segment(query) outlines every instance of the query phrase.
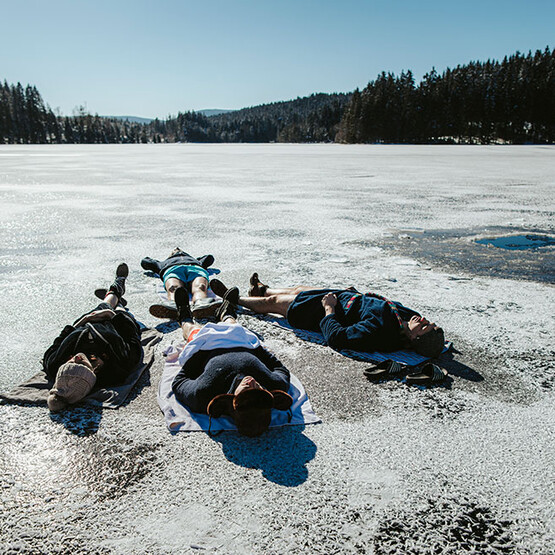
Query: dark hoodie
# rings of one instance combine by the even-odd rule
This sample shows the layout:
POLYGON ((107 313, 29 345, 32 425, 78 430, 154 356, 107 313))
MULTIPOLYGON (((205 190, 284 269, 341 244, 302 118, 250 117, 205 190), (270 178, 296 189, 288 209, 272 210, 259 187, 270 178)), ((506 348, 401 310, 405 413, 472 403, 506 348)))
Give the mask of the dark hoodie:
MULTIPOLYGON (((55 379, 59 368, 77 353, 94 354, 104 360, 104 365, 98 370, 97 379, 97 386, 102 387, 124 383, 129 374, 134 371, 142 356, 142 348, 140 340, 140 331, 138 325, 130 314, 119 311, 111 320, 101 322, 87 323, 78 327, 67 325, 46 352, 42 362, 44 371, 51 379, 55 379)), ((110 308, 102 305, 97 308, 110 308)))
POLYGON ((173 382, 172 387, 178 401, 189 408, 194 412, 206 413, 208 404, 217 395, 227 393, 233 393, 244 377, 251 376, 261 385, 268 390, 288 390, 290 379, 290 374, 277 357, 259 345, 255 350, 241 347, 198 351, 185 363, 173 382))
POLYGON ((141 265, 144 270, 155 272, 162 280, 164 274, 171 268, 178 265, 195 265, 200 266, 206 269, 210 267, 214 262, 214 257, 211 255, 204 255, 198 259, 180 250, 179 252, 162 261, 146 257, 141 260, 141 265))

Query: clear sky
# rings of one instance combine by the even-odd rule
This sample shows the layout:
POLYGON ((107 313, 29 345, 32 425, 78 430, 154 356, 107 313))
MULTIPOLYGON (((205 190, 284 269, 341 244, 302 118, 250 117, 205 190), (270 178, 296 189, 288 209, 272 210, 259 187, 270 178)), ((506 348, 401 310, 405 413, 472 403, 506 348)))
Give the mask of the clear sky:
POLYGON ((0 80, 36 85, 47 104, 69 116, 77 105, 85 105, 90 112, 102 115, 128 115, 163 118, 181 111, 215 108, 235 109, 322 92, 348 92, 363 87, 382 71, 412 70, 417 80, 434 66, 438 71, 474 60, 502 59, 504 55, 555 46, 555 0, 188 0, 0 0, 0 80))

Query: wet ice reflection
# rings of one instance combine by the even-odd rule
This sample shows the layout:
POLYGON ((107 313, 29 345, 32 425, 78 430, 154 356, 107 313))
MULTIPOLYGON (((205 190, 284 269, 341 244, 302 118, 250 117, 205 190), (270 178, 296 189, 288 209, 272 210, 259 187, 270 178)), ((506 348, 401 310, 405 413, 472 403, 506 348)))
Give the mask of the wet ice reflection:
POLYGON ((555 238, 545 235, 526 234, 492 238, 487 238, 476 240, 477 243, 509 250, 520 250, 535 249, 555 245, 555 238))

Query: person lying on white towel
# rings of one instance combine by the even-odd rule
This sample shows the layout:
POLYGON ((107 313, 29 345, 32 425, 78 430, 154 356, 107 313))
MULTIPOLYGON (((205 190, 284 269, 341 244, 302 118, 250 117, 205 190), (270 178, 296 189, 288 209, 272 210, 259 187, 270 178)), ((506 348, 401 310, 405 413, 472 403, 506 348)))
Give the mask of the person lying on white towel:
POLYGON ((240 434, 252 437, 259 436, 268 429, 271 419, 271 409, 287 410, 291 407, 292 399, 287 393, 290 381, 290 373, 276 357, 262 346, 257 336, 236 322, 235 307, 239 293, 237 288, 230 288, 216 314, 220 323, 203 326, 194 323, 189 303, 189 294, 183 286, 174 291, 178 321, 187 344, 178 359, 182 367, 172 383, 172 389, 177 400, 193 412, 204 413, 215 418, 225 415, 232 417, 240 434))

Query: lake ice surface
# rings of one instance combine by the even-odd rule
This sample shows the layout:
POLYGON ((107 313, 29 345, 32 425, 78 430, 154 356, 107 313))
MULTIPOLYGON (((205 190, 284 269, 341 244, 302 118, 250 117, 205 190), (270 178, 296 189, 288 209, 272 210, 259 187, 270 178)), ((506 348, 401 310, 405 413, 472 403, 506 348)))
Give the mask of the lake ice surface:
MULTIPOLYGON (((554 292, 551 284, 478 275, 469 261, 464 271, 454 271, 382 245, 403 242, 403 234, 442 230, 505 229, 554 235, 555 148, 548 146, 185 145, 76 145, 0 147, 0 269, 1 301, 0 388, 5 391, 38 370, 41 355, 61 328, 94 305, 93 289, 109 283, 119 260, 131 265, 127 296, 131 310, 148 326, 158 325, 147 309, 156 299, 156 281, 143 273, 138 262, 145 255, 162 259, 176 245, 195 255, 213 253, 223 281, 245 289, 252 270, 271 284, 353 285, 400 300, 441 324, 459 352, 441 361, 452 377, 444 387, 418 389, 396 382, 370 384, 362 376, 363 365, 246 315, 240 317, 300 377, 323 424, 299 430, 277 430, 253 441, 226 433, 213 439, 203 434, 168 434, 154 399, 162 364, 159 360, 137 398, 118 411, 76 410, 52 419, 44 408, 0 406, 1 549, 67 550, 154 553, 207 550, 224 553, 345 552, 359 551, 424 553, 429 549, 551 553, 555 548, 554 401, 554 292)), ((158 352, 180 335, 169 327, 158 352)))

